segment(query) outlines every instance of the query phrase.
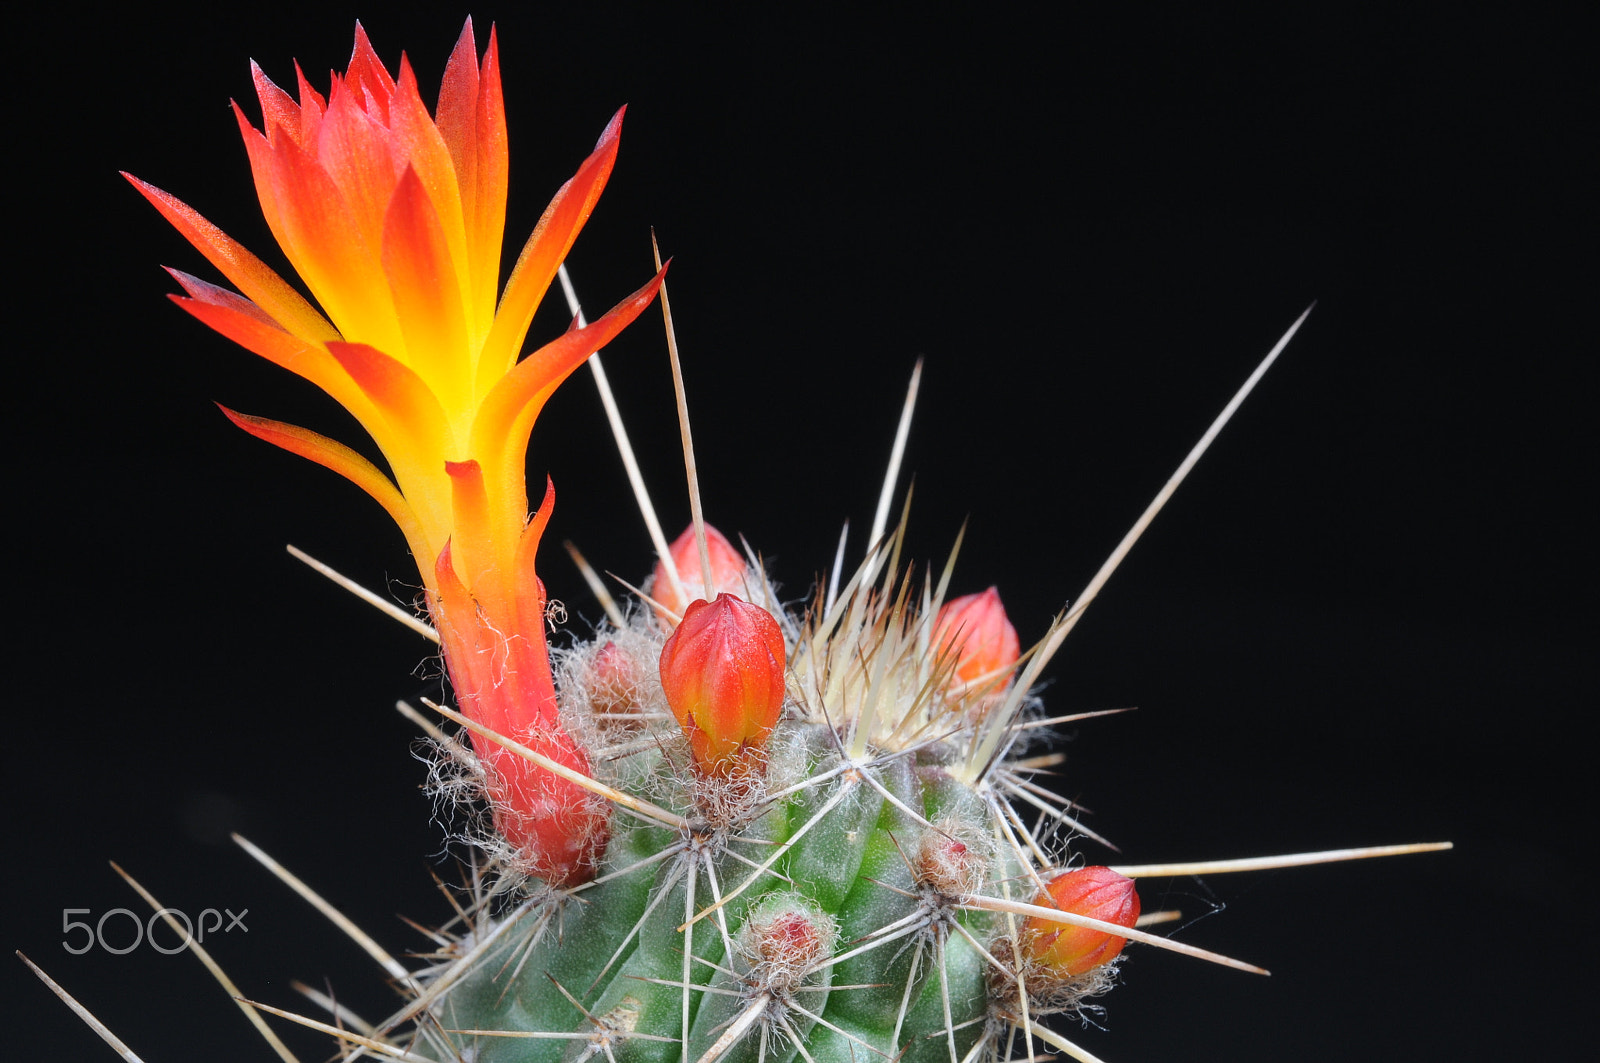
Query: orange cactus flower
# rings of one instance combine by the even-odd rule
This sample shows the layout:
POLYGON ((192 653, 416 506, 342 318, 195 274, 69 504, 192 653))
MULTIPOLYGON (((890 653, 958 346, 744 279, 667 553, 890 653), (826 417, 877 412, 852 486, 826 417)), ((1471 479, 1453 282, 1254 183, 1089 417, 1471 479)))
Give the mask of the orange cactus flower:
POLYGON ((786 650, 781 629, 767 610, 725 593, 710 603, 699 599, 688 606, 680 624, 664 645, 660 659, 660 675, 668 704, 688 738, 697 769, 704 775, 724 777, 753 762, 749 751, 764 749, 781 711, 785 693, 786 650))
MULTIPOLYGON (((268 267, 180 200, 129 175, 134 186, 237 287, 242 296, 173 270, 187 295, 173 300, 216 331, 315 383, 348 409, 377 443, 394 479, 339 442, 295 426, 223 410, 243 430, 339 472, 371 495, 397 523, 418 561, 456 695, 468 717, 585 773, 588 760, 559 724, 544 634, 545 592, 534 570, 534 554, 554 502, 551 488, 530 520, 524 465, 529 432, 545 401, 568 375, 637 316, 657 294, 659 275, 600 319, 517 359, 535 310, 602 191, 616 158, 622 113, 612 118, 595 149, 549 204, 497 300, 507 188, 507 151, 497 43, 493 31, 481 64, 469 19, 447 65, 435 114, 429 116, 406 58, 392 78, 358 24, 350 67, 323 98, 297 69, 298 103, 253 67, 264 129, 259 132, 234 105, 266 221, 322 312, 268 267)), ((604 839, 603 812, 579 789, 474 734, 477 751, 487 768, 498 827, 534 871, 557 885, 578 880, 592 868, 604 839)))
POLYGON ((986 591, 953 599, 944 604, 936 617, 934 641, 941 651, 949 652, 953 646, 956 657, 955 677, 964 682, 971 683, 996 674, 1014 665, 1020 657, 1020 642, 1014 626, 1008 620, 996 588, 991 586, 986 591))
MULTIPOLYGON (((1133 927, 1140 914, 1140 901, 1133 880, 1102 866, 1083 868, 1057 876, 1034 903, 1124 927, 1133 927)), ((1068 925, 1032 916, 1025 925, 1025 935, 1032 958, 1058 977, 1071 978, 1108 963, 1120 953, 1127 939, 1086 927, 1068 925)))

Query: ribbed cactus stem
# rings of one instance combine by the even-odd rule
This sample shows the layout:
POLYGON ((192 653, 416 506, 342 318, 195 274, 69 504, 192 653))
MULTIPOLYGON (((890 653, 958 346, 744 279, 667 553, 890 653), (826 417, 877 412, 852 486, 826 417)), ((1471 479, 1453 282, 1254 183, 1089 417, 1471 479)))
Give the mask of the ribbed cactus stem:
MULTIPOLYGON (((983 802, 950 779, 937 748, 903 752, 841 772, 836 735, 825 725, 788 720, 773 733, 765 786, 793 791, 771 802, 753 801, 742 821, 715 829, 701 820, 681 834, 642 824, 617 831, 595 886, 546 900, 554 919, 530 913, 437 1009, 442 1025, 455 1029, 563 1033, 607 1041, 617 1059, 694 1063, 709 1052, 724 1060, 783 1062, 797 1057, 801 1041, 814 1059, 858 1059, 910 1047, 915 1055, 945 1056, 945 999, 948 995, 962 1053, 981 1032, 987 1000, 981 968, 962 932, 991 937, 995 917, 957 908, 960 892, 989 889, 1016 867, 995 857, 983 802), (747 1033, 726 1039, 742 1021, 747 1033)), ((455 1048, 483 1060, 558 1061, 571 1055, 570 1040, 465 1035, 455 1048)), ((669 764, 681 747, 635 754, 619 771, 668 790, 669 803, 692 814, 697 778, 669 764)))

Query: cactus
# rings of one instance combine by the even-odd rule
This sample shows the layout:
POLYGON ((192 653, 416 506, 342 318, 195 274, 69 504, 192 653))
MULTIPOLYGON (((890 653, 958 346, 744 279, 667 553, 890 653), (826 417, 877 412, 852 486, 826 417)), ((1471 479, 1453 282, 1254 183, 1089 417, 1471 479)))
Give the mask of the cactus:
MULTIPOLYGON (((550 206, 497 299, 505 173, 495 40, 480 60, 469 22, 430 117, 405 64, 391 77, 360 32, 350 70, 325 99, 303 83, 297 104, 257 72, 264 130, 240 119, 269 222, 321 311, 177 198, 129 179, 246 297, 179 273, 184 308, 216 330, 322 386, 356 415, 384 453, 393 477, 338 443, 296 427, 225 410, 242 429, 342 473, 392 515, 422 568, 426 604, 460 710, 429 705, 455 732, 411 710, 431 739, 433 791, 461 815, 480 866, 462 914, 441 929, 434 964, 405 974, 413 999, 372 1034, 336 1033, 392 1057, 425 1060, 620 1060, 624 1063, 840 1063, 872 1057, 934 1063, 1061 1053, 1091 1060, 1049 1017, 1084 1015, 1115 982, 1125 942, 1138 941, 1251 971, 1260 969, 1141 931, 1137 878, 1207 869, 1203 866, 1087 867, 1075 844, 1090 831, 1033 776, 1053 762, 1034 684, 1114 568, 1215 434, 1209 433, 1089 586, 1025 654, 995 591, 952 597, 959 540, 944 565, 923 572, 904 560, 905 518, 891 528, 883 506, 861 561, 797 604, 783 601, 759 558, 698 518, 671 546, 657 534, 658 566, 625 606, 600 591, 609 618, 592 637, 546 646, 547 599, 533 563, 555 503, 551 486, 530 518, 523 468, 528 429, 552 390, 665 292, 666 267, 605 314, 518 360, 529 319, 598 198, 615 159, 622 114, 550 206), (355 155, 328 127, 353 140, 368 137, 393 154, 378 191, 348 171, 355 155)), ((1217 422, 1219 428, 1300 326, 1297 321, 1217 422)))

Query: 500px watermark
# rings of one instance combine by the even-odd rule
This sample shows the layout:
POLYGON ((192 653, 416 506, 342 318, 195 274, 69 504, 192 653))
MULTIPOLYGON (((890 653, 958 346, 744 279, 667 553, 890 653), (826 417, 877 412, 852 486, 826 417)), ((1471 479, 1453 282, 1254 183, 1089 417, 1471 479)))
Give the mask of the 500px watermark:
MULTIPOLYGON (((187 950, 191 940, 203 943, 206 934, 227 933, 236 928, 249 933, 243 919, 250 909, 243 909, 237 915, 228 909, 205 908, 193 922, 183 910, 165 907, 152 914, 146 922, 141 922, 139 915, 128 909, 119 907, 103 912, 95 923, 72 919, 77 914, 89 915, 93 911, 88 908, 68 908, 62 910, 64 940, 60 943, 66 951, 75 955, 87 953, 97 945, 103 950, 114 955, 123 955, 134 951, 147 939, 150 946, 162 954, 171 955, 187 950), (133 933, 132 942, 121 946, 108 943, 106 933, 108 920, 119 915, 132 924, 133 933), (157 925, 163 921, 172 924, 181 924, 182 938, 175 946, 162 945, 156 938, 157 925), (69 939, 80 928, 83 932, 82 945, 76 945, 69 939), (223 920, 224 912, 229 920, 225 926, 223 920)), ((120 923, 113 923, 114 937, 121 941, 120 923)))

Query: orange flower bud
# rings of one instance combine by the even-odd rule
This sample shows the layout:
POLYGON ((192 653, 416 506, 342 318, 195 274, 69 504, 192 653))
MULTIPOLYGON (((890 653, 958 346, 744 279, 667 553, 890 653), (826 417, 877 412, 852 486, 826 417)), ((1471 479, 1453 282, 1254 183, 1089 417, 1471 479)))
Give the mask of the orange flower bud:
MULTIPOLYGON (((1102 866, 1084 868, 1057 876, 1034 903, 1125 927, 1132 927, 1140 915, 1140 902, 1133 880, 1102 866)), ((1034 960, 1061 977, 1074 977, 1107 963, 1119 954, 1126 942, 1124 938, 1093 929, 1032 917, 1026 922, 1025 935, 1026 946, 1034 960)))
POLYGON ((954 677, 969 683, 1011 667, 1020 657, 1020 645, 1016 631, 1007 618, 996 588, 992 586, 982 593, 964 596, 945 602, 936 619, 934 640, 940 651, 947 652, 954 648, 957 661, 954 677))
MULTIPOLYGON (((680 595, 668 576, 665 565, 657 560, 650 595, 667 610, 681 617, 689 603, 705 593, 704 580, 697 540, 692 524, 672 544, 669 551, 686 596, 680 595)), ((745 579, 748 567, 744 558, 719 531, 708 523, 706 527, 707 546, 712 572, 712 590, 718 594, 727 593, 746 596, 745 579)), ((673 622, 671 616, 657 608, 657 617, 669 628, 673 622)))
POLYGON ((677 630, 667 639, 660 658, 660 674, 667 702, 688 738, 696 765, 701 774, 727 777, 748 760, 750 749, 763 750, 782 708, 785 692, 785 644, 779 625, 767 611, 724 592, 712 604, 702 600, 690 603, 677 630))

